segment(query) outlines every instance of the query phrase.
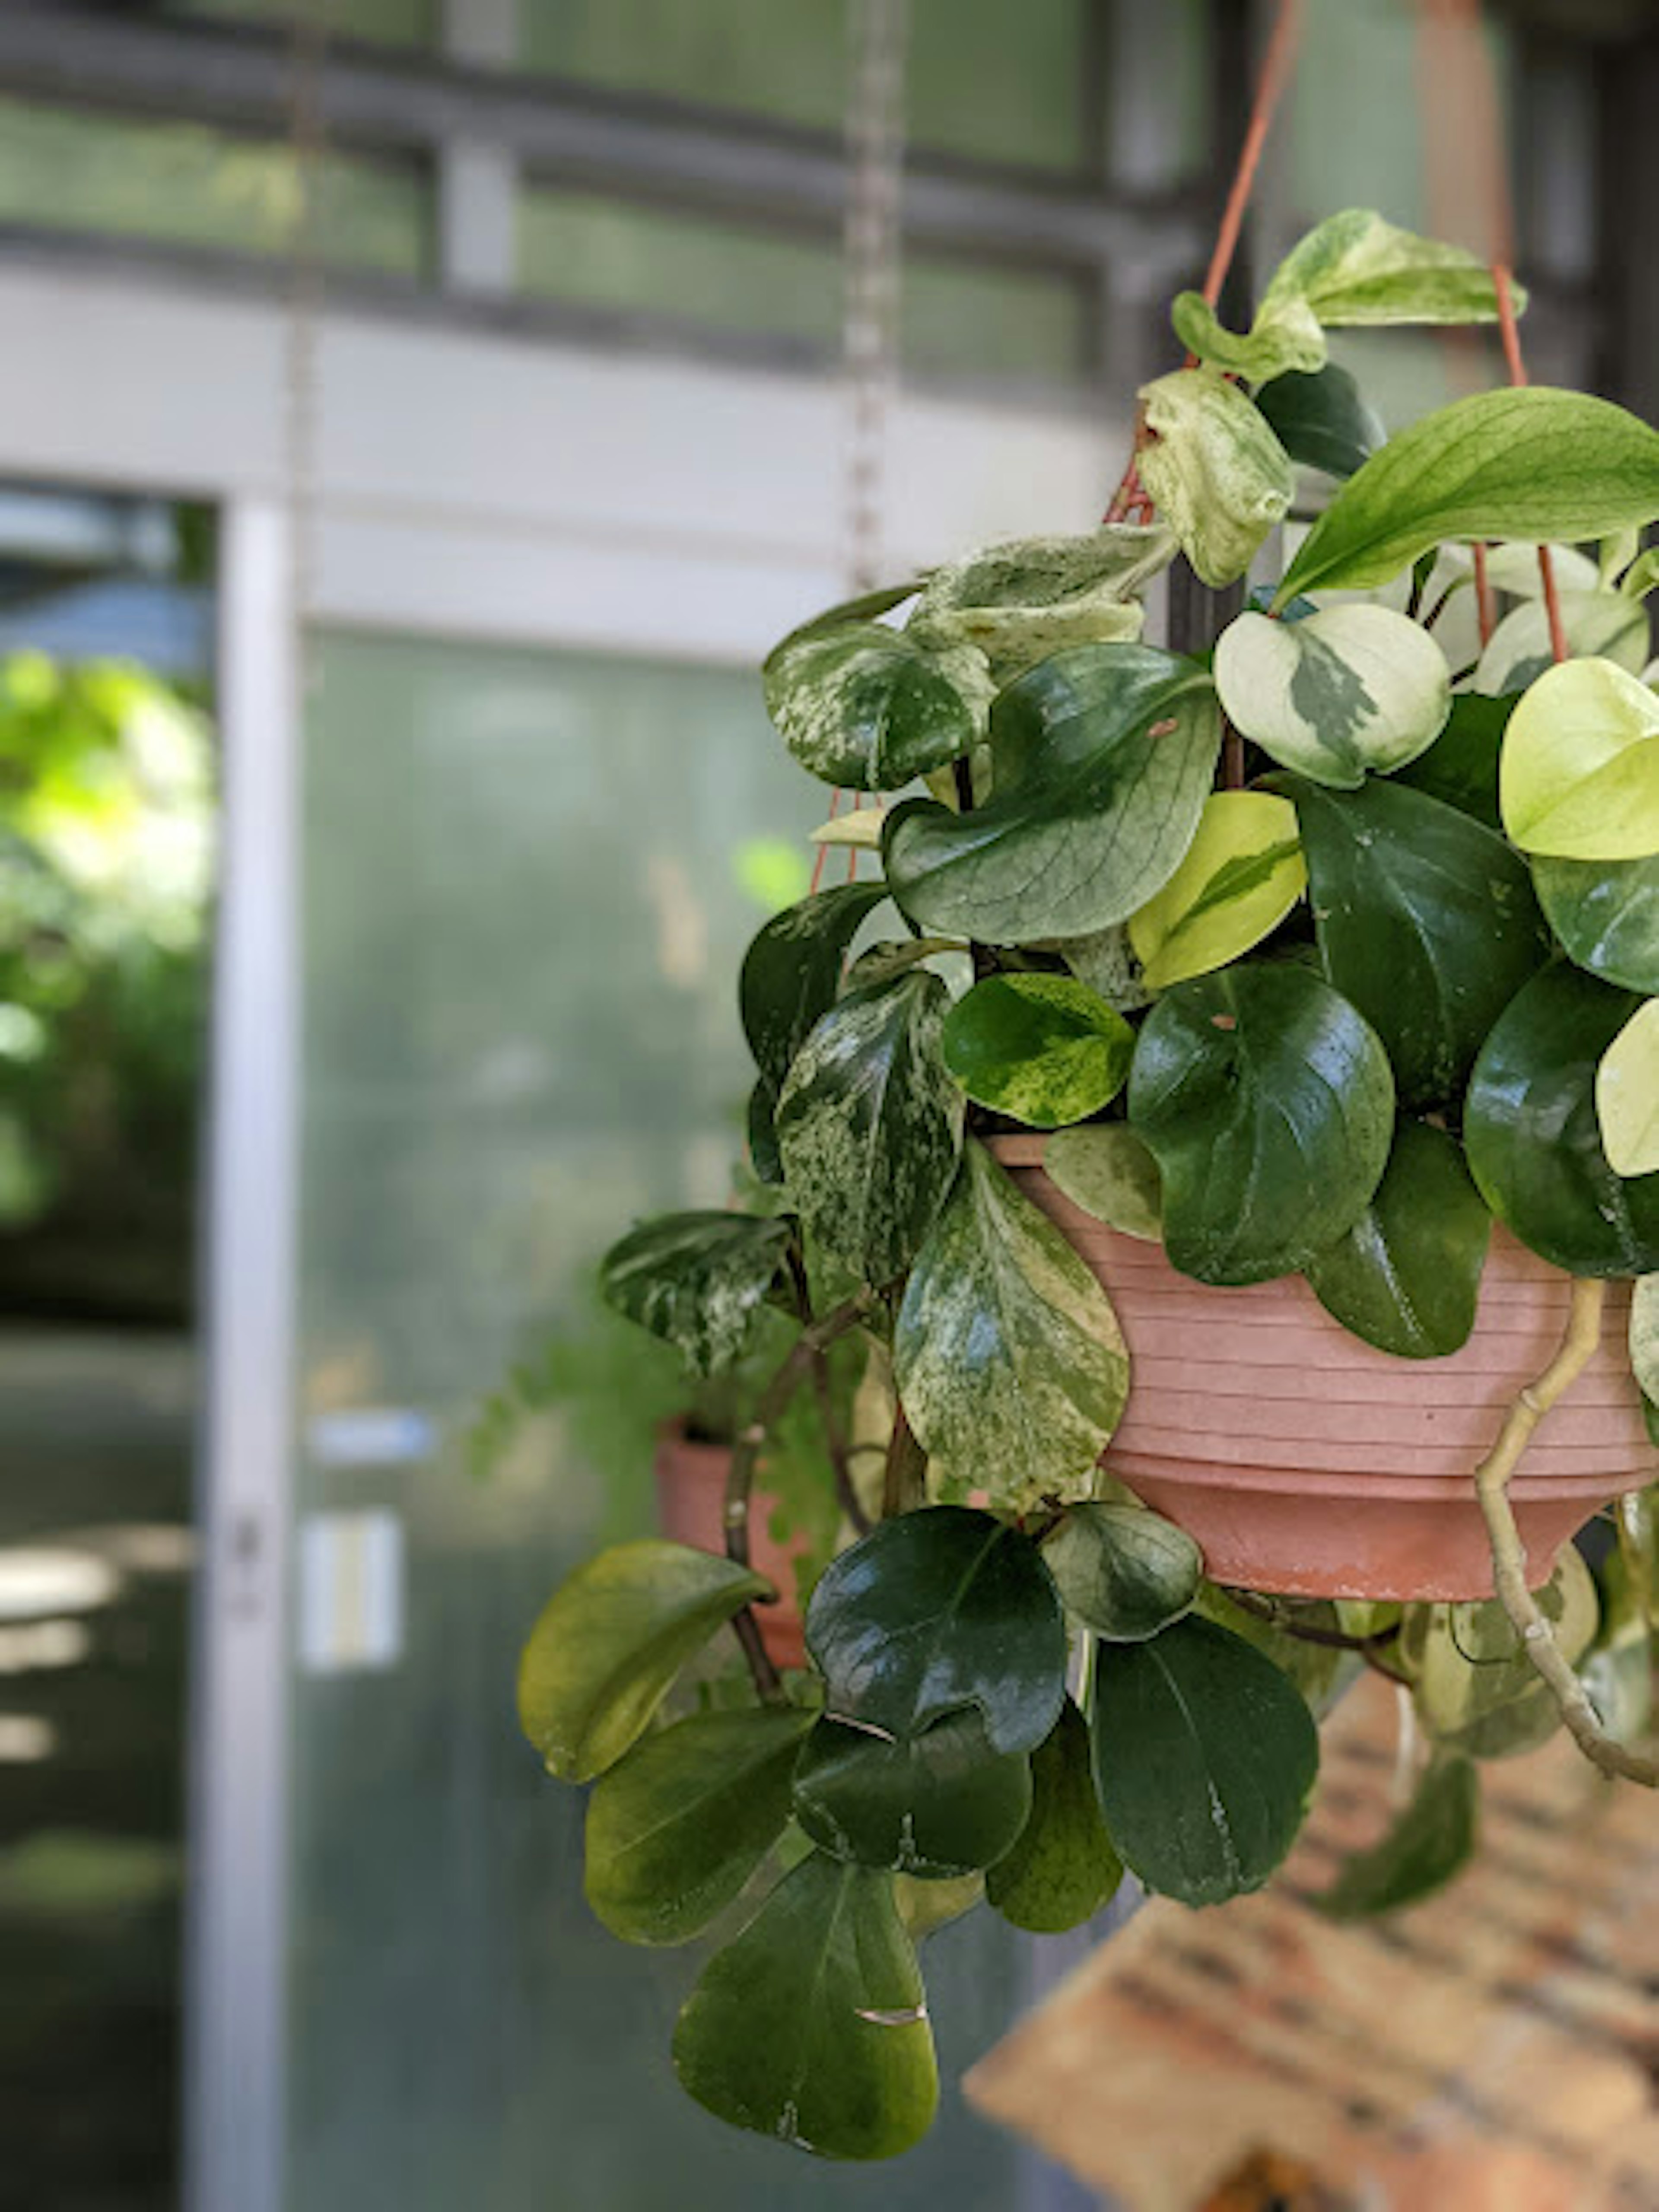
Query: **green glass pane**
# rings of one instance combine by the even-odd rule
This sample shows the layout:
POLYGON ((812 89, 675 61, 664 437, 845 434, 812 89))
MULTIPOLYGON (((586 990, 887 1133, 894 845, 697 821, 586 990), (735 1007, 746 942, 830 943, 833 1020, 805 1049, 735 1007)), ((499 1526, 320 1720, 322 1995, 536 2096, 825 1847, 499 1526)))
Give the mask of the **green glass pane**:
MULTIPOLYGON (((822 352, 840 345, 844 275, 839 244, 586 196, 544 190, 523 193, 520 215, 520 280, 527 292, 598 307, 646 312, 719 330, 795 339, 822 352)), ((906 264, 902 309, 902 346, 907 366, 923 374, 1070 380, 1083 374, 1088 315, 1083 289, 1062 273, 913 256, 906 264)))
MULTIPOLYGON (((551 1783, 518 1735, 511 1705, 516 1649, 550 1587, 597 1539, 650 1529, 649 1433, 629 1443, 615 1400, 641 1386, 609 1353, 486 1474, 470 1472, 461 1439, 505 1358, 578 1312, 594 1254, 638 1212, 724 1198, 749 1078, 732 976, 761 916, 803 888, 818 798, 769 732, 751 672, 331 632, 314 641, 305 758, 299 1512, 365 1509, 397 1516, 404 1555, 402 1648, 384 1667, 299 1671, 291 1690, 293 1790, 287 2203, 294 2212, 450 2212, 473 2203, 509 2212, 836 2211, 859 2193, 844 2170, 712 2125, 678 2087, 667 2055, 675 2011, 696 1970, 684 1953, 629 1950, 596 1924, 581 1896, 582 1795, 551 1783), (329 1465, 315 1423, 363 1407, 415 1416, 404 1464, 329 1465), (575 1418, 579 1397, 610 1401, 611 1449, 575 1418)), ((930 1940, 929 1985, 950 2077, 994 2042, 1032 1991, 1030 1947, 986 1915, 930 1940)), ((955 2100, 931 2138, 877 2186, 883 2212, 1026 2202, 1025 2154, 955 2100)))
MULTIPOLYGON (((0 101, 0 221, 125 234, 256 253, 283 253, 292 246, 300 187, 295 155, 284 145, 246 139, 204 127, 0 101)), ((316 236, 329 261, 416 276, 426 264, 428 194, 416 170, 329 154, 320 161, 316 236)))
MULTIPOLYGON (((520 51, 525 67, 630 93, 645 93, 759 114, 778 122, 839 131, 843 124, 851 59, 847 0, 524 0, 520 51)), ((1016 11, 1004 0, 913 0, 908 76, 909 131, 915 144, 983 160, 1068 171, 1084 167, 1087 146, 1086 0, 1024 0, 1016 11)))
MULTIPOLYGON (((433 46, 437 40, 438 0, 330 0, 320 14, 333 35, 392 45, 433 46)), ((295 0, 164 0, 164 12, 184 15, 274 22, 319 15, 314 2, 308 9, 295 5, 295 0)))

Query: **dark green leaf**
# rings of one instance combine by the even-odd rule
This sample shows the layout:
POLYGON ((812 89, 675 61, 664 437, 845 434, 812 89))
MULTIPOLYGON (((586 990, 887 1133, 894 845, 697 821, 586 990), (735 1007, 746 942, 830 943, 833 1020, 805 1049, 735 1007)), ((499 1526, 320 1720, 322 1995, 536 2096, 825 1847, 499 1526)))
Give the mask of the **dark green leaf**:
POLYGON ((679 1669, 744 1603, 774 1595, 766 1579, 722 1558, 666 1540, 647 1539, 610 1548, 586 1562, 563 1582, 538 1617, 521 1657, 518 1685, 519 1716, 525 1733, 556 1775, 575 1783, 589 1780, 612 1766, 642 1734, 679 1669))
POLYGON ((787 1221, 712 1210, 694 1210, 662 1216, 638 1226, 609 1250, 601 1264, 600 1287, 607 1304, 679 1349, 693 1375, 707 1376, 727 1365, 741 1352, 754 1318, 781 1267, 790 1233, 787 1221))
POLYGON ((1202 1579, 1202 1559, 1198 1546, 1187 1533, 1156 1513, 1139 1506, 1086 1501, 1073 1507, 1043 1547, 1043 1554, 1067 1610, 1093 1632, 1112 1641, 1136 1641, 1154 1636, 1191 1607, 1202 1579))
POLYGON ((767 709, 798 762, 824 781, 852 790, 889 791, 966 753, 982 733, 991 690, 984 656, 971 647, 930 647, 878 621, 856 620, 825 626, 823 619, 784 640, 763 665, 767 709))
POLYGON ((1498 1021, 1476 1063, 1466 1101, 1464 1127, 1469 1166, 1486 1201, 1519 1239, 1551 1263, 1577 1275, 1612 1277, 1641 1274, 1659 1268, 1659 1173, 1623 1180, 1607 1165, 1595 1101, 1595 1074, 1602 1054, 1638 1006, 1637 997, 1560 963, 1531 979, 1498 1021))
POLYGON ((984 1869, 1006 1854, 1024 1826, 1031 1804, 1030 1761, 1025 1754, 992 1752, 980 1712, 970 1708, 953 1712, 918 1733, 896 1740, 827 1717, 817 1722, 801 1752, 794 1778, 795 1815, 811 1840, 836 1856, 926 1877, 951 1877, 984 1869))
POLYGON ((1650 858, 1620 861, 1578 860, 1539 855, 1532 861, 1533 882, 1544 912, 1569 957, 1578 965, 1610 982, 1649 995, 1659 994, 1659 854, 1650 858))
POLYGON ((1306 1275, 1322 1304, 1353 1334, 1395 1356, 1420 1358, 1443 1357, 1461 1348, 1472 1332, 1492 1224, 1489 1212, 1468 1172, 1459 1142, 1447 1132, 1415 1121, 1401 1120, 1382 1179, 1370 1203, 1343 1237, 1308 1262, 1306 1275))
POLYGON ((937 2069, 920 1971, 895 1905, 892 1875, 814 1854, 787 1875, 741 1936, 710 1961, 680 2015, 674 2039, 674 2063, 682 2084, 698 2102, 731 2124, 836 2158, 870 2160, 896 2155, 918 2142, 931 2124, 939 2100, 937 2069))
POLYGON ((589 1802, 586 1829, 586 1896, 595 1914, 613 1933, 635 1944, 679 1944, 700 1934, 738 1895, 777 1840, 789 1816, 793 1765, 813 1715, 792 1707, 760 1707, 699 1714, 645 1738, 597 1784, 589 1802))
POLYGON ((1014 1847, 987 1874, 986 1893, 989 1902, 1011 1923, 1033 1933, 1062 1933, 1087 1921, 1109 1900, 1121 1882, 1123 1870, 1104 1826, 1092 1776, 1090 1732, 1083 1716, 1068 1697, 1054 1729, 1031 1758, 1032 1805, 1029 1819, 1014 1847))
POLYGON ((1275 604, 1281 606, 1297 593, 1384 584, 1431 545, 1453 539, 1581 540, 1644 524, 1659 515, 1659 434, 1621 408, 1584 394, 1535 386, 1487 391, 1455 402, 1398 433, 1352 477, 1314 526, 1281 581, 1275 604))
POLYGON ((1383 443, 1387 434, 1381 421, 1364 398, 1352 374, 1339 364, 1329 362, 1314 373, 1291 371, 1272 379, 1255 392, 1255 401, 1292 459, 1340 478, 1352 475, 1383 443))
POLYGON ((1425 1107, 1455 1102, 1492 1026, 1520 988, 1549 957, 1549 939, 1524 861, 1495 833, 1439 800, 1389 782, 1373 781, 1354 793, 1338 793, 1298 779, 1274 779, 1296 801, 1310 876, 1310 898, 1322 963, 1328 980, 1372 1024, 1388 1049, 1402 1106, 1425 1107))
POLYGON ((775 1091, 781 1089, 799 1049, 817 1022, 836 1002, 847 951, 861 922, 887 894, 884 884, 854 883, 817 892, 774 916, 758 933, 746 951, 739 976, 739 1008, 745 1036, 762 1077, 775 1091))
POLYGON ((1033 1543, 993 1516, 963 1506, 933 1506, 884 1522, 831 1563, 817 1586, 805 1620, 808 1648, 827 1682, 829 1716, 901 1737, 915 1735, 931 1723, 966 1705, 980 1708, 994 1751, 1030 1751, 1048 1734, 1063 1695, 1066 1638, 1058 1595, 1033 1543))
POLYGON ((970 1097, 998 1112, 1033 1127, 1054 1127, 1083 1120, 1115 1097, 1127 1078, 1135 1038, 1128 1024, 1095 992, 1070 976, 1036 973, 987 976, 951 1009, 943 1030, 944 1064, 970 1097))
POLYGON ((1328 1600, 1284 1597, 1271 1601, 1278 1617, 1271 1620, 1248 1609, 1212 1582, 1204 1583, 1194 1609, 1205 1619, 1247 1642, 1288 1677, 1316 1714, 1323 1715, 1349 1661, 1343 1649, 1293 1632, 1311 1629, 1319 1636, 1346 1631, 1336 1603, 1328 1600))
POLYGON ((1102 1644, 1097 1651, 1093 1733, 1097 1784, 1112 1840, 1124 1862, 1151 1889, 1194 1906, 1216 1903, 1261 1887, 1286 1856, 1304 1817, 1318 1765, 1318 1735, 1306 1702, 1278 1668, 1237 1637, 1198 1617, 1188 1617, 1147 1643, 1102 1644))
POLYGON ((1382 1174, 1393 1134, 1395 1091, 1382 1042, 1355 1008, 1321 978, 1299 966, 1245 963, 1175 986, 1152 1012, 1140 1032, 1129 1090, 1129 1121, 1158 1158, 1163 1181, 1164 1242, 1171 1262, 1183 1273, 1212 1284, 1245 1284, 1296 1271, 1346 1231, 1370 1200, 1382 1174))
POLYGON ((764 1078, 757 1080, 750 1095, 746 1121, 750 1163, 757 1179, 764 1185, 777 1187, 783 1183, 784 1173, 775 1132, 776 1091, 764 1078))
POLYGON ((1352 1920, 1389 1913, 1417 1903, 1444 1887, 1462 1871, 1474 1854, 1479 1837, 1480 1787, 1477 1769, 1469 1759, 1455 1755, 1435 1759, 1427 1768, 1409 1805, 1376 1845, 1347 1859, 1331 1887, 1315 1901, 1321 1911, 1336 1920, 1352 1920))
POLYGON ((1393 774, 1392 781, 1446 803, 1497 833, 1502 828, 1498 801, 1498 763, 1504 732, 1519 695, 1491 697, 1472 692, 1455 696, 1446 726, 1428 750, 1393 774))
POLYGON ((963 1494, 978 1488, 1011 1510, 1029 1510, 1047 1497, 1086 1495, 1098 1456, 1122 1413, 1128 1389, 1128 1361, 1120 1328, 1103 1290, 1060 1231, 1016 1188, 979 1144, 969 1142, 957 1185, 914 1267, 897 1318, 894 1352, 898 1387, 913 1429, 932 1459, 934 1480, 963 1494))
POLYGON ((1193 839, 1219 750, 1219 720, 1211 679, 1193 663, 1141 645, 1101 645, 1071 649, 1031 669, 999 696, 992 716, 994 792, 987 805, 963 815, 927 800, 908 800, 890 814, 883 848, 887 880, 901 908, 919 928, 967 935, 981 943, 1015 945, 1090 934, 1127 918, 1170 878, 1193 839))
POLYGON ((937 975, 912 969, 892 982, 848 994, 818 1022, 796 1056, 775 1114, 778 1141, 791 1200, 819 1245, 866 1282, 881 1286, 907 1268, 937 1215, 955 1176, 961 1143, 964 1101, 943 1065, 939 1044, 949 996, 937 975))

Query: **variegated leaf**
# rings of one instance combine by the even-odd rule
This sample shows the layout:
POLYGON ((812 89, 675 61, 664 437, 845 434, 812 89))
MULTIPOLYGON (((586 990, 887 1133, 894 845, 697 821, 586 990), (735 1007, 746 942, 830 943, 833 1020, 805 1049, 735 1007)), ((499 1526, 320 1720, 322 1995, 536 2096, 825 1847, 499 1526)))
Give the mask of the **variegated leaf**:
POLYGON ((741 1351, 757 1310, 781 1269, 789 1234, 787 1222, 715 1210, 692 1210, 656 1218, 629 1232, 608 1251, 601 1266, 601 1291, 611 1306, 678 1348, 693 1375, 707 1376, 730 1364, 741 1351))
POLYGON ((1143 387, 1139 396, 1149 438, 1139 457, 1142 483, 1174 531, 1195 573, 1208 585, 1223 587, 1244 574, 1265 537, 1285 517, 1293 491, 1295 477, 1289 458, 1265 419, 1242 391, 1217 371, 1201 368, 1176 372, 1143 387))
MULTIPOLYGON (((1638 675, 1648 659, 1650 625, 1644 605, 1616 590, 1561 590, 1557 594, 1568 650, 1571 658, 1599 656, 1638 675)), ((1553 664, 1554 655, 1548 611, 1541 599, 1534 598, 1515 609, 1498 624, 1481 655, 1473 681, 1475 690, 1493 696, 1524 690, 1553 664)))
POLYGON ((1038 973, 994 975, 982 979, 950 1011, 942 1040, 945 1065, 970 1099, 1028 1126, 1049 1128, 1083 1120, 1108 1103, 1126 1081, 1135 1039, 1128 1023, 1097 994, 1072 976, 1038 973))
POLYGON ((787 1188, 809 1231, 824 1250, 872 1285, 887 1284, 904 1271, 930 1227, 955 1174, 964 1103, 940 1058, 940 1036, 948 999, 939 978, 915 969, 892 982, 849 993, 816 1025, 795 1059, 778 1105, 776 1124, 787 1188))
POLYGON ((1224 631, 1215 651, 1215 678, 1224 710, 1238 729, 1276 760, 1322 784, 1357 790, 1369 771, 1386 772, 1414 759, 1435 742, 1450 710, 1449 670, 1435 639, 1403 615, 1374 605, 1345 604, 1329 607, 1292 623, 1247 611, 1224 631))
POLYGON ((982 1488, 997 1505, 1023 1511, 1048 1497, 1086 1496, 1097 1459, 1120 1419, 1128 1389, 1128 1360, 1121 1330, 1103 1289, 1063 1237, 1015 1187, 981 1146, 970 1141, 952 1197, 917 1259, 896 1322, 896 1377, 912 1429, 932 1458, 936 1484, 957 1495, 982 1488))
POLYGON ((769 655, 763 668, 767 710, 799 764, 827 782, 854 790, 889 791, 966 753, 983 731, 993 687, 983 654, 966 646, 930 647, 878 621, 821 618, 787 636, 769 655))
POLYGON ((1307 882, 1295 808, 1288 800, 1264 792, 1224 791, 1207 799, 1194 841, 1172 878, 1129 921, 1130 941, 1150 988, 1158 989, 1235 960, 1274 930, 1302 895, 1307 882))
POLYGON ((999 684, 1064 648, 1085 643, 1135 641, 1145 620, 1139 597, 1150 580, 1169 565, 1177 550, 1174 535, 1162 526, 1108 525, 1083 536, 1034 538, 994 545, 933 572, 908 621, 908 633, 921 644, 975 647, 985 654, 999 684))

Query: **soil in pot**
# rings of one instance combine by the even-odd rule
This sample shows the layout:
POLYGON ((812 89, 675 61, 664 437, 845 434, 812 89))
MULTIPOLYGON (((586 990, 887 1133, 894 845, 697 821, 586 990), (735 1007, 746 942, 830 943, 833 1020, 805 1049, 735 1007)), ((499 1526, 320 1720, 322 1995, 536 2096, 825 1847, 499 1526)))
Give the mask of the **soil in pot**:
MULTIPOLYGON (((1561 1340, 1571 1282, 1495 1225, 1474 1334, 1457 1353, 1423 1361, 1398 1358, 1364 1344, 1329 1316, 1299 1275, 1230 1290, 1208 1287, 1176 1272, 1159 1245, 1112 1231, 1068 1200, 1043 1171, 1042 1136, 993 1139, 991 1149, 1023 1191, 1058 1225, 1108 1291, 1129 1346, 1133 1373, 1129 1404, 1103 1462, 1148 1504, 1186 1528, 1203 1548, 1208 1573, 1221 1583, 1283 1594, 1452 1600, 1492 1595, 1488 1540, 1472 1481, 1518 1391, 1543 1369, 1561 1340)), ((1610 1283, 1601 1350, 1540 1426, 1510 1488, 1534 1583, 1547 1581, 1561 1546, 1610 1498, 1659 1480, 1659 1455, 1648 1440, 1639 1395, 1622 1353, 1631 1285, 1610 1283)))

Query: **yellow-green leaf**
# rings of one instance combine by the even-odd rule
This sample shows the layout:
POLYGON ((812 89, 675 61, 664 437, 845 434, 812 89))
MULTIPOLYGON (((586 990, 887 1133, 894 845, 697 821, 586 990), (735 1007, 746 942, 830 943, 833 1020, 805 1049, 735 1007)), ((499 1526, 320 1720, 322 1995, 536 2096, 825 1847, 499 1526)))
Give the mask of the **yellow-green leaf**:
POLYGON ((1179 370, 1143 387, 1139 396, 1149 440, 1139 457, 1141 478, 1200 579, 1213 586, 1225 586, 1243 574, 1265 537, 1286 514, 1292 494, 1295 477, 1290 459, 1264 417, 1241 390, 1213 369, 1179 370))
POLYGON ((1206 799, 1194 842, 1170 881, 1129 920, 1130 945, 1144 967, 1146 981, 1155 989, 1226 964, 1255 945, 1278 926, 1301 895, 1307 883, 1295 809, 1289 800, 1262 792, 1225 791, 1206 799))
POLYGON ((1648 1274, 1638 1278, 1633 1288, 1629 1331, 1629 1342, 1632 1371, 1644 1395, 1650 1402, 1659 1402, 1659 1274, 1648 1274))
MULTIPOLYGON (((1416 1660, 1415 1703, 1425 1729, 1437 1741, 1475 1759, 1515 1756, 1547 1740, 1559 1724, 1559 1710, 1498 1600, 1431 1607, 1416 1660)), ((1576 1664, 1595 1638, 1601 1610, 1595 1583, 1581 1555, 1569 1544, 1538 1601, 1566 1658, 1576 1664)))
POLYGON ((1553 665, 1532 684, 1509 719, 1500 762, 1500 801, 1505 830, 1515 845, 1529 853, 1584 860, 1635 860, 1659 852, 1659 696, 1626 670, 1602 658, 1553 665))
POLYGON ((1081 1121, 1109 1103, 1126 1081, 1134 1048, 1134 1033, 1127 1021, 1095 992, 1069 975, 1019 973, 987 976, 969 991, 945 1018, 942 1038, 943 1063, 972 1100, 1029 1126, 1048 1128, 1081 1121))
POLYGON ((1218 643, 1213 670, 1223 707, 1237 728, 1282 764, 1329 787, 1358 789, 1369 771, 1387 772, 1415 759, 1434 744, 1451 709, 1449 670, 1436 639, 1403 615, 1379 605, 1340 604, 1291 623, 1248 611, 1231 624, 1218 643))
POLYGON ((1124 1121, 1091 1124, 1056 1133, 1044 1150, 1043 1165, 1051 1180, 1075 1206, 1121 1233, 1155 1243, 1162 1241, 1162 1182, 1157 1160, 1143 1140, 1124 1121))
MULTIPOLYGON (((1292 301, 1304 301, 1322 325, 1328 327, 1406 324, 1446 325, 1491 322, 1498 319, 1496 292, 1489 265, 1467 249, 1413 234, 1390 223, 1372 210, 1350 208, 1328 217, 1301 240, 1276 270, 1264 296, 1259 323, 1292 301)), ((1524 311, 1526 294, 1516 286, 1510 294, 1516 313, 1524 311)))
POLYGON ((1629 1019, 1602 1056, 1595 1079, 1595 1102, 1603 1147, 1609 1164, 1620 1177, 1639 1176, 1659 1171, 1659 1000, 1649 999, 1629 1019))
POLYGON ((525 1733, 554 1773, 568 1781, 586 1782, 615 1765, 643 1733, 678 1671, 725 1621, 752 1600, 774 1595, 765 1578, 721 1557, 663 1540, 644 1539, 603 1551, 566 1578, 538 1617, 521 1657, 518 1686, 519 1716, 525 1733))

